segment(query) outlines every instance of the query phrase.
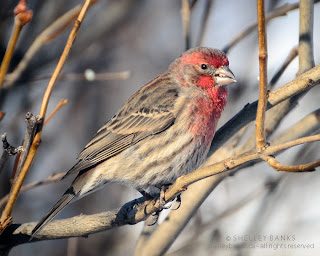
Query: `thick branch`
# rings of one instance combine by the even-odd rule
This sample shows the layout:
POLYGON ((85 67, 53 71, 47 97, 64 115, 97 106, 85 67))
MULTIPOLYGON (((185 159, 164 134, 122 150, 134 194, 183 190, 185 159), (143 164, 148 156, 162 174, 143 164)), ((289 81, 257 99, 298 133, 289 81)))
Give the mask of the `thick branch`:
MULTIPOLYGON (((159 210, 159 200, 144 201, 144 198, 139 198, 126 204, 119 209, 103 213, 86 216, 87 215, 81 215, 68 219, 51 222, 35 235, 34 241, 43 240, 57 239, 78 236, 86 236, 90 234, 129 224, 135 224, 144 220, 151 214, 159 210)), ((219 162, 209 166, 203 167, 185 176, 180 177, 168 190, 165 195, 166 202, 173 200, 185 187, 199 180, 219 173, 238 168, 255 160, 260 160, 260 154, 253 150, 219 162)), ((10 248, 16 245, 28 242, 32 230, 37 223, 33 222, 20 225, 18 224, 9 226, 0 238, 0 248, 6 246, 10 248)), ((265 155, 271 155, 276 154, 286 149, 303 143, 316 141, 320 141, 320 135, 311 136, 279 145, 268 147, 264 152, 265 155)))

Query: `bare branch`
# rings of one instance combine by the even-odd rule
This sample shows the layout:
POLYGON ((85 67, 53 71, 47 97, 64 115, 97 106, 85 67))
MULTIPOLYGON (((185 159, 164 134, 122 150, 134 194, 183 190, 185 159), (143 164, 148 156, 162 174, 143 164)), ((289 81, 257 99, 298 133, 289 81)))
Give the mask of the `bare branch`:
POLYGON ((314 0, 301 0, 299 10, 300 8, 299 37, 299 75, 305 72, 314 66, 313 47, 313 27, 314 5, 314 0))
POLYGON ((52 112, 47 118, 44 122, 44 125, 47 124, 48 121, 55 115, 58 110, 66 104, 67 104, 68 100, 67 102, 67 99, 62 99, 55 108, 52 112))
POLYGON ((6 74, 8 68, 18 39, 21 31, 24 25, 30 21, 32 17, 32 11, 26 9, 26 2, 25 0, 21 0, 16 7, 14 11, 15 15, 13 31, 10 38, 0 69, 0 91, 2 86, 5 74, 6 74))
MULTIPOLYGON (((61 180, 61 178, 67 173, 64 172, 60 173, 54 174, 50 176, 44 180, 39 181, 35 182, 22 186, 20 192, 22 192, 35 188, 39 186, 48 184, 56 182, 61 180)), ((5 195, 0 201, 0 208, 8 201, 9 197, 10 194, 5 195)))
POLYGON ((291 166, 282 164, 275 159, 274 157, 270 156, 261 155, 261 158, 266 162, 273 168, 277 171, 297 172, 306 172, 315 171, 315 168, 319 166, 320 166, 320 160, 307 164, 303 165, 291 166))
POLYGON ((267 44, 265 26, 265 17, 264 4, 264 0, 257 0, 258 12, 258 26, 259 48, 259 71, 260 75, 259 80, 259 98, 255 126, 256 124, 256 143, 258 150, 259 150, 265 146, 266 142, 264 133, 264 129, 265 115, 267 107, 267 48, 267 44))
POLYGON ((21 147, 16 148, 10 145, 7 141, 6 137, 6 133, 4 133, 1 137, 3 144, 3 149, 4 149, 0 159, 0 174, 5 166, 7 161, 9 157, 23 151, 21 147))
POLYGON ((27 67, 30 62, 35 54, 40 50, 43 45, 49 42, 59 35, 63 30, 67 28, 70 23, 74 20, 79 13, 81 9, 81 5, 77 5, 69 11, 56 20, 39 35, 32 44, 26 53, 23 58, 13 72, 9 74, 5 77, 5 81, 2 88, 9 88, 14 85, 15 82, 19 79, 21 75, 27 67))

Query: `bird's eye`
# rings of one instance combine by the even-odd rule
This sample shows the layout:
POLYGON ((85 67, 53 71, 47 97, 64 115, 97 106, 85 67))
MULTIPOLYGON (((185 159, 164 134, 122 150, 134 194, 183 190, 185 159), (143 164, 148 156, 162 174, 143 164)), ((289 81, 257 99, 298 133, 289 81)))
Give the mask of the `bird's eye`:
POLYGON ((201 67, 201 69, 206 70, 208 68, 206 64, 202 64, 201 67))

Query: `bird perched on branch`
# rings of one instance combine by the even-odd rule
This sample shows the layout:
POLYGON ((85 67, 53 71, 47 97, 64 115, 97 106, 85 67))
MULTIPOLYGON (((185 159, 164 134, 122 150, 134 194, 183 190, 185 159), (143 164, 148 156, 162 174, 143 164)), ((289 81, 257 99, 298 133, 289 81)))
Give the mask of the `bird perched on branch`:
POLYGON ((101 127, 93 138, 85 147, 78 157, 78 161, 65 175, 78 174, 71 185, 61 198, 33 229, 32 236, 34 236, 63 209, 72 201, 75 201, 101 188, 108 183, 120 183, 133 187, 142 193, 145 197, 150 196, 154 197, 159 196, 161 189, 164 185, 173 184, 178 177, 191 172, 198 168, 205 160, 217 127, 217 123, 225 106, 228 92, 226 85, 236 82, 235 78, 229 67, 229 61, 224 53, 216 49, 199 47, 188 50, 184 53, 171 64, 168 70, 145 85, 126 101, 111 120, 101 127))

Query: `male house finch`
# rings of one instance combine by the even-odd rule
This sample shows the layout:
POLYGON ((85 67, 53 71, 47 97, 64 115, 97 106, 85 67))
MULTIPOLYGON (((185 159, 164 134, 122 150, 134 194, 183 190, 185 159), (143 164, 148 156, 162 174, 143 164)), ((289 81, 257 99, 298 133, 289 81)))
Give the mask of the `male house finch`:
POLYGON ((142 87, 139 91, 129 98, 112 119, 99 129, 97 133, 78 156, 78 161, 66 174, 78 173, 70 187, 53 207, 40 221, 32 231, 33 236, 68 204, 81 198, 111 182, 124 184, 135 188, 145 196, 158 196, 163 185, 173 184, 179 176, 189 173, 198 168, 205 160, 216 129, 217 123, 226 104, 226 99, 228 92, 226 85, 235 82, 235 77, 228 67, 229 63, 225 54, 217 49, 198 47, 184 53, 172 63, 167 71, 142 87))

